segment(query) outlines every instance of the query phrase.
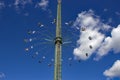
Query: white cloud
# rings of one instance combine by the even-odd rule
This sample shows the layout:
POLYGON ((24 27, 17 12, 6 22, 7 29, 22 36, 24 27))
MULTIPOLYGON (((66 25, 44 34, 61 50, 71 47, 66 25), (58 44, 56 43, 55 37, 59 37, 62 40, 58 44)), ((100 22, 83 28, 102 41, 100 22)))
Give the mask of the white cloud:
POLYGON ((120 16, 120 12, 115 12, 116 15, 120 16))
POLYGON ((23 14, 25 15, 23 16, 29 16, 29 13, 27 12, 23 14))
POLYGON ((74 52, 75 57, 79 58, 80 59, 85 60, 89 58, 92 54, 96 52, 96 51, 100 46, 105 37, 104 34, 101 33, 100 30, 106 31, 112 27, 108 25, 101 22, 100 18, 94 14, 95 13, 91 10, 90 9, 87 13, 87 11, 81 12, 83 13, 78 14, 78 16, 74 24, 74 26, 78 28, 79 26, 79 29, 83 27, 87 29, 85 31, 81 31, 80 29, 80 37, 78 41, 77 39, 77 45, 79 45, 75 48, 73 54, 74 52), (87 39, 90 37, 92 37, 92 40, 87 39), (88 55, 89 56, 86 56, 86 52, 88 55), (89 47, 92 46, 92 49, 89 47))
POLYGON ((120 51, 120 34, 119 36, 120 32, 120 25, 119 25, 115 28, 116 27, 112 27, 106 23, 103 23, 98 15, 97 17, 92 10, 88 10, 90 11, 85 11, 80 13, 76 19, 76 21, 74 23, 74 27, 75 27, 80 30, 80 35, 78 40, 77 41, 77 47, 74 49, 73 54, 76 56, 74 57, 80 59, 84 60, 88 59, 94 52, 96 55, 94 59, 94 60, 98 60, 109 53, 111 51, 113 51, 115 53, 119 53, 120 51), (106 32, 110 31, 111 29, 111 32, 108 32, 112 34, 109 36, 105 36, 106 34, 106 32), (82 28, 85 28, 85 31, 82 31, 82 28), (90 36, 92 39, 91 41, 89 38, 90 36), (86 57, 86 53, 88 54, 86 57), (89 47, 92 46, 92 48, 89 47))
POLYGON ((106 24, 102 23, 98 15, 97 17, 92 10, 88 10, 90 11, 85 11, 80 13, 79 15, 78 13, 78 16, 74 24, 74 26, 83 27, 91 28, 92 29, 97 28, 98 29, 107 30, 111 28, 112 27, 106 24))
POLYGON ((40 2, 35 5, 35 9, 36 7, 39 8, 39 7, 42 8, 43 10, 47 10, 46 9, 48 6, 49 1, 47 0, 41 0, 40 2))
POLYGON ((110 69, 106 70, 105 70, 103 74, 106 76, 111 78, 116 77, 120 77, 120 60, 117 60, 110 69))
POLYGON ((78 57, 79 57, 79 59, 85 60, 89 58, 95 51, 99 46, 104 38, 104 35, 98 32, 98 30, 96 29, 92 30, 94 29, 86 29, 86 31, 85 32, 81 32, 80 38, 77 42, 77 43, 79 46, 78 47, 74 49, 74 55, 78 57), (92 37, 92 40, 89 40, 88 38, 89 36, 92 37), (92 48, 91 50, 90 46, 91 44, 92 48), (86 53, 88 53, 88 56, 86 56, 86 53))
POLYGON ((5 78, 5 74, 1 72, 0 73, 0 79, 5 78))
POLYGON ((26 4, 31 4, 32 2, 32 0, 15 0, 14 5, 16 9, 20 9, 18 8, 20 7, 24 8, 26 4))
POLYGON ((103 11, 105 12, 109 10, 105 8, 103 11))
POLYGON ((112 18, 109 18, 108 20, 108 24, 112 23, 113 22, 112 18))
POLYGON ((110 36, 106 37, 104 41, 101 45, 101 46, 98 50, 96 59, 98 60, 99 59, 103 56, 107 55, 110 50, 111 50, 115 51, 113 52, 116 53, 120 52, 120 43, 119 45, 120 41, 120 34, 119 36, 120 32, 120 26, 119 24, 117 28, 113 28, 112 32, 111 33, 111 38, 110 36))
POLYGON ((0 2, 0 9, 3 9, 5 7, 5 3, 4 2, 0 2))

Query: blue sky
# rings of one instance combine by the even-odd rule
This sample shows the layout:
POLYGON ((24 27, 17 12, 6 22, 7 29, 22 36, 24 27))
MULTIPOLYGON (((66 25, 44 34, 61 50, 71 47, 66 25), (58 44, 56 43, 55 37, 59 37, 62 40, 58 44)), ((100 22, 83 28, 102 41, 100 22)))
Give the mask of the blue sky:
MULTIPOLYGON (((120 80, 120 47, 119 43, 120 37, 119 35, 120 31, 120 12, 119 5, 120 1, 118 0, 112 1, 114 0, 62 0, 62 28, 63 40, 72 42, 73 43, 63 45, 62 50, 63 57, 62 66, 62 80, 116 80, 120 80), (93 49, 91 50, 88 48, 89 44, 85 41, 89 41, 92 43, 93 49), (64 24, 69 21, 73 21, 73 25, 68 26, 64 24), (88 35, 96 37, 91 41, 87 39, 88 35), (81 31, 82 26, 85 26, 86 30, 85 33, 81 31), (70 61, 67 59, 72 57, 71 66, 69 66, 70 61), (85 51, 88 51, 88 57, 85 56, 85 51), (76 58, 76 57, 81 60, 80 64, 76 58)), ((52 41, 45 44, 43 40, 48 39, 53 40, 55 36, 55 24, 51 24, 55 17, 56 19, 57 0, 20 0, 0 0, 0 80, 53 80, 54 66, 49 67, 48 65, 54 57, 54 42, 52 41), (36 38, 37 40, 30 42, 25 43, 23 39, 32 39, 36 38), (35 55, 35 51, 39 53, 35 59, 32 59, 31 55, 35 55), (36 34, 28 34, 28 30, 36 31, 36 34), (44 55, 45 57, 42 63, 37 63, 44 55), (37 25, 40 21, 44 26, 39 28, 37 25), (39 44, 32 49, 29 47, 35 44, 39 44), (27 46, 30 50, 28 52, 24 51, 27 46)))

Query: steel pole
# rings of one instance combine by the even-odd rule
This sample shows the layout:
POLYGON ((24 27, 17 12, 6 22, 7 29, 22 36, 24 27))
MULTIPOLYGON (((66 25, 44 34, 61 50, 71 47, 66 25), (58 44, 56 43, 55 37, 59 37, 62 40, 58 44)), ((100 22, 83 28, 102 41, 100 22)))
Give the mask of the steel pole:
POLYGON ((57 11, 57 17, 56 28, 56 32, 55 45, 55 57, 54 70, 54 80, 61 80, 62 76, 61 75, 61 68, 62 64, 61 59, 62 54, 61 51, 62 40, 61 31, 61 0, 58 0, 57 11))

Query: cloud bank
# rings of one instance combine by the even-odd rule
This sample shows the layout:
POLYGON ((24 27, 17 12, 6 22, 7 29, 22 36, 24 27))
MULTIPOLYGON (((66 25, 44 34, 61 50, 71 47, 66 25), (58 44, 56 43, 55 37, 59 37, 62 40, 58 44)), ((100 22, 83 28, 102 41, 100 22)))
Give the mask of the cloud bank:
POLYGON ((37 3, 35 7, 38 8, 42 8, 40 9, 46 10, 48 6, 49 1, 47 0, 42 0, 38 3, 37 3))
POLYGON ((106 37, 104 40, 104 42, 103 42, 98 50, 97 54, 97 58, 95 59, 98 59, 105 55, 107 55, 110 50, 114 51, 114 53, 119 53, 120 51, 120 43, 119 45, 120 41, 120 34, 119 36, 120 32, 120 25, 118 25, 117 28, 113 28, 113 30, 111 32, 111 36, 106 37))
POLYGON ((120 77, 120 60, 117 60, 112 66, 110 69, 106 70, 105 70, 103 74, 106 76, 110 78, 116 77, 120 77))
POLYGON ((85 11, 80 13, 76 19, 75 23, 74 21, 74 25, 78 30, 79 28, 80 34, 79 39, 77 41, 77 47, 74 49, 73 53, 77 59, 86 60, 90 58, 91 56, 91 55, 95 54, 94 60, 98 60, 109 53, 110 50, 113 50, 115 54, 116 53, 120 52, 120 44, 117 43, 120 43, 120 25, 119 25, 115 28, 114 28, 107 24, 102 22, 99 16, 95 15, 94 12, 95 11, 90 10, 89 11, 85 11), (108 32, 111 28, 112 29, 111 34, 111 36, 106 36, 106 33, 104 32, 108 32), (88 38, 90 37, 91 39, 88 38), (85 30, 82 30, 83 29, 85 30))

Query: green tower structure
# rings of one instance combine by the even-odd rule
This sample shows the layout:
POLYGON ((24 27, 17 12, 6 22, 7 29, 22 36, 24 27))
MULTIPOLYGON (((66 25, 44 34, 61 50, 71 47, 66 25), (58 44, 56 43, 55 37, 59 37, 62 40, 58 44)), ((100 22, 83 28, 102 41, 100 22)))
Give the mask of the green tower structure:
POLYGON ((57 15, 56 28, 56 32, 55 45, 55 57, 54 70, 54 80, 61 80, 61 68, 62 64, 61 59, 62 55, 61 50, 62 41, 61 28, 61 0, 58 0, 57 11, 57 15))

